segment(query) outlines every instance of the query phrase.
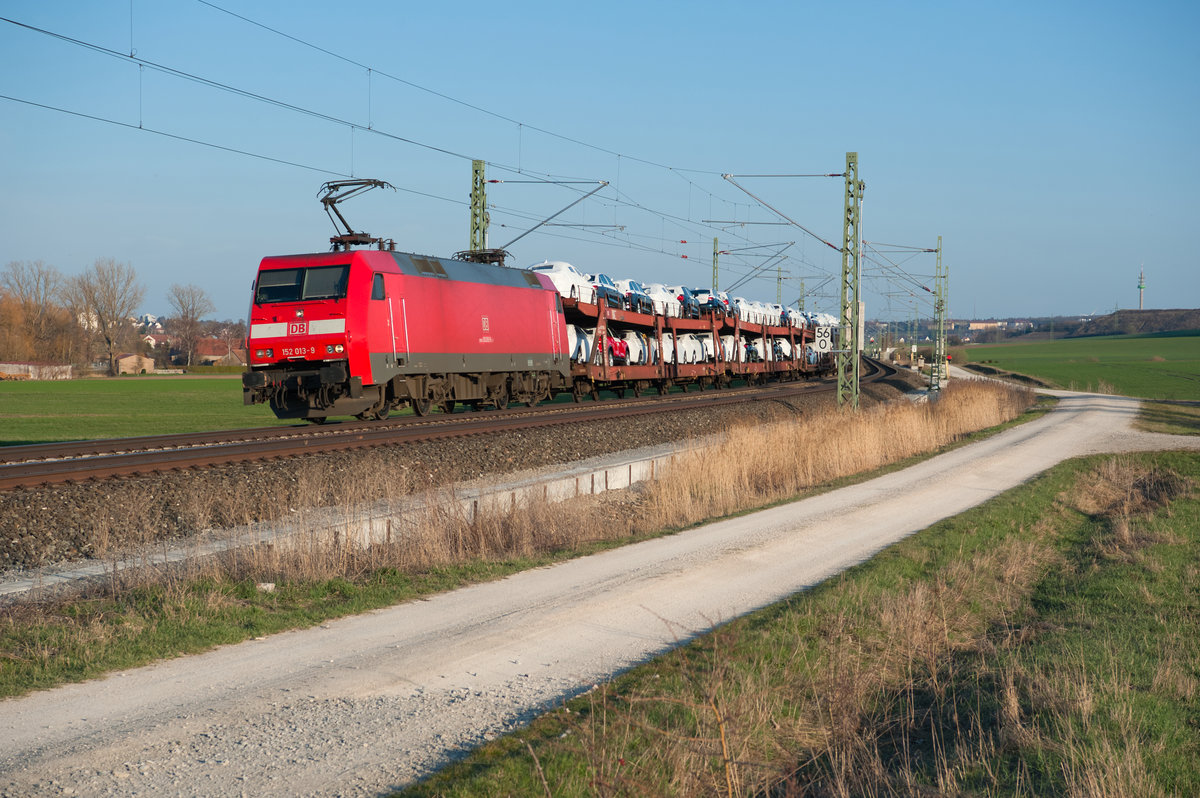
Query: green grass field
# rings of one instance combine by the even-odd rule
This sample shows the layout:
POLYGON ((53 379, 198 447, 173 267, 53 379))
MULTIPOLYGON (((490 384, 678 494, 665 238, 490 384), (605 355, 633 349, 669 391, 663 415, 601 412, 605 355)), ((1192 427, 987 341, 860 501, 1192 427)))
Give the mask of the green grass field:
POLYGON ((164 377, 73 380, 57 382, 25 381, 0 381, 0 445, 137 436, 292 424, 296 421, 279 421, 266 405, 243 406, 240 375, 214 377, 164 377))
POLYGON ((1200 399, 1200 330, 1139 336, 1111 336, 1034 342, 1026 344, 1000 344, 955 348, 952 354, 955 362, 985 363, 1004 370, 1036 377, 1062 389, 1099 391, 1152 399, 1189 400, 1200 399))

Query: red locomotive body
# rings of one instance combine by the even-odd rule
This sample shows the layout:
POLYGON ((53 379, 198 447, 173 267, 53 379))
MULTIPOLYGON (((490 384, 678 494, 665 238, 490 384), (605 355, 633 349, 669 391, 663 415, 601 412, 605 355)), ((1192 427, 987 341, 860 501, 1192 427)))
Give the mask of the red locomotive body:
POLYGON ((380 250, 359 250, 264 258, 260 265, 250 316, 248 369, 243 378, 245 404, 268 402, 279 417, 322 421, 333 414, 382 419, 393 408, 408 403, 421 415, 435 405, 449 411, 455 402, 503 407, 512 399, 533 404, 569 384, 569 357, 560 299, 544 276, 497 266, 380 250))

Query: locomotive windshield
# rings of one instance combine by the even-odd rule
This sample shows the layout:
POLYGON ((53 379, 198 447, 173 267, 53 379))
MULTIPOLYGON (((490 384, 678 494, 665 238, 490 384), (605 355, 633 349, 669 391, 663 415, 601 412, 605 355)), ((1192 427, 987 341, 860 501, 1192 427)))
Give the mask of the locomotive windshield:
POLYGON ((349 264, 305 268, 266 270, 260 272, 255 293, 255 304, 261 304, 322 299, 340 299, 346 296, 349 268, 349 264))

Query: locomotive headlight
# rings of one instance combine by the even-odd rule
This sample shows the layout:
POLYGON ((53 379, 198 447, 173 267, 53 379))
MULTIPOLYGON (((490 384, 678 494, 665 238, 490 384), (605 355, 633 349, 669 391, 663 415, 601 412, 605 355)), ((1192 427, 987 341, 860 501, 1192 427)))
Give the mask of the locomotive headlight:
POLYGON ((255 358, 269 358, 273 357, 273 349, 259 349, 255 351, 255 358))
POLYGON ((327 345, 326 350, 327 354, 341 353, 344 352, 344 346, 340 344, 335 345, 327 345))

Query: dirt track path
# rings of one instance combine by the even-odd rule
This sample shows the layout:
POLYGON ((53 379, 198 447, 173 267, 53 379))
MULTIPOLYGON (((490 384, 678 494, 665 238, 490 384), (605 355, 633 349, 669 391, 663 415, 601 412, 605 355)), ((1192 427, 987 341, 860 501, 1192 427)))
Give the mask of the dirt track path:
POLYGON ((538 711, 699 631, 805 588, 934 522, 985 501, 1068 457, 1097 452, 1200 447, 1200 439, 1131 432, 1137 400, 1066 393, 1058 409, 1044 418, 890 475, 801 502, 401 606, 327 624, 319 629, 287 633, 0 703, 0 795, 377 795, 417 778, 461 751, 529 719, 538 711))

